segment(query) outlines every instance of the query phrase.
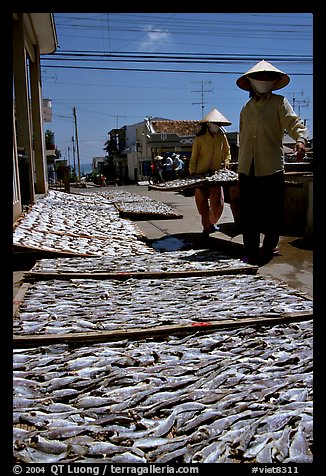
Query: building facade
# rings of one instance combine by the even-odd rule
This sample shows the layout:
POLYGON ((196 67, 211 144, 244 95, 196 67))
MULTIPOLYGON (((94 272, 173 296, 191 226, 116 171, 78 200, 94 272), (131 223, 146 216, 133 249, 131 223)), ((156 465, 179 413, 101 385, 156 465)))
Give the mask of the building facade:
MULTIPOLYGON (((136 142, 127 153, 128 167, 128 176, 131 181, 138 181, 147 180, 151 173, 150 166, 154 159, 157 155, 161 156, 167 153, 175 153, 183 155, 187 158, 190 158, 194 139, 201 127, 199 121, 193 120, 179 120, 157 119, 145 118, 143 122, 136 128, 136 142)), ((230 132, 225 131, 230 144, 232 157, 237 161, 238 142, 239 134, 236 132, 230 132)))
MULTIPOLYGON (((13 89, 14 93, 13 104, 13 222, 17 220, 21 214, 25 204, 33 204, 35 200, 35 195, 48 192, 48 177, 44 130, 43 100, 42 96, 40 58, 41 54, 47 54, 55 52, 58 45, 54 21, 52 13, 27 13, 13 12, 13 89)), ((50 107, 48 102, 46 107, 50 107)))

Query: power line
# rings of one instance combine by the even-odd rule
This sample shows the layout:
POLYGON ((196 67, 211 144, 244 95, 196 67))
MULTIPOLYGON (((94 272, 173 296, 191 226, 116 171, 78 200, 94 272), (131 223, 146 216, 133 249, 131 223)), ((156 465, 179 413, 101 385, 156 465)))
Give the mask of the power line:
MULTIPOLYGON (((179 73, 188 73, 211 74, 227 74, 242 75, 244 71, 210 71, 200 70, 162 69, 136 68, 127 68, 91 66, 86 66, 48 65, 44 65, 48 68, 71 69, 91 70, 106 71, 118 71, 151 72, 156 72, 179 73)), ((312 76, 314 73, 298 73, 290 72, 286 74, 293 76, 312 76)))
MULTIPOLYGON (((230 27, 232 27, 232 36, 252 35, 252 31, 253 23, 255 26, 255 35, 259 34, 264 36, 277 33, 279 35, 282 33, 292 37, 295 34, 302 36, 310 33, 311 25, 302 23, 287 23, 281 24, 265 22, 240 22, 221 20, 214 19, 211 23, 206 19, 196 23, 193 19, 187 23, 174 20, 169 22, 167 33, 182 35, 189 32, 190 28, 193 35, 223 36, 230 31, 230 27), (309 31, 305 31, 308 27, 309 31)), ((114 20, 114 25, 110 27, 111 31, 144 33, 146 30, 155 33, 164 31, 160 25, 156 27, 150 19, 146 26, 146 19, 139 22, 139 17, 137 17, 139 24, 135 26, 135 21, 114 20)), ((97 31, 99 22, 95 22, 93 17, 82 19, 87 21, 81 21, 77 18, 80 23, 57 22, 61 29, 85 29, 97 31)), ((162 17, 155 19, 162 21, 162 17)))
MULTIPOLYGON (((205 37, 212 40, 219 39, 240 38, 238 49, 243 47, 243 39, 251 39, 272 41, 274 49, 277 41, 289 40, 297 42, 296 49, 300 52, 311 41, 313 32, 312 13, 269 13, 265 14, 259 13, 225 13, 177 13, 172 15, 165 13, 91 13, 87 14, 66 13, 54 13, 56 25, 63 39, 70 37, 77 39, 82 38, 100 39, 99 34, 102 30, 98 26, 107 22, 110 33, 109 41, 113 40, 136 44, 141 36, 142 38, 147 35, 166 35, 168 38, 160 38, 160 45, 169 43, 169 38, 173 38, 173 42, 181 44, 179 40, 181 36, 205 37), (119 32, 122 38, 117 38, 114 32, 119 32)), ((255 51, 262 45, 255 43, 255 51)), ((187 41, 188 47, 191 42, 187 41)), ((215 47, 217 45, 206 45, 215 47)))
MULTIPOLYGON (((46 59, 65 56, 78 56, 82 57, 87 56, 92 57, 115 58, 119 57, 124 58, 155 58, 162 59, 166 58, 175 59, 209 59, 213 61, 220 60, 250 60, 261 59, 261 55, 250 54, 252 55, 238 53, 236 54, 223 54, 223 53, 212 55, 212 53, 200 53, 176 52, 172 55, 167 52, 150 53, 146 52, 124 51, 125 52, 114 51, 107 53, 100 50, 65 50, 42 56, 46 59)), ((292 54, 279 54, 277 55, 264 55, 266 60, 273 61, 312 61, 312 55, 292 54)))
MULTIPOLYGON (((74 52, 59 52, 51 55, 45 55, 42 59, 42 66, 44 61, 50 62, 43 67, 45 67, 54 62, 60 64, 68 62, 90 63, 95 62, 99 64, 103 62, 120 63, 157 63, 162 64, 166 63, 185 64, 216 64, 221 65, 244 64, 248 62, 256 62, 261 60, 261 55, 250 55, 232 54, 227 55, 221 54, 217 55, 205 54, 192 55, 185 53, 179 53, 172 55, 167 54, 131 53, 102 53, 74 52)), ((312 57, 308 55, 264 55, 264 59, 274 63, 289 64, 298 66, 303 65, 306 67, 312 65, 313 61, 312 57)))

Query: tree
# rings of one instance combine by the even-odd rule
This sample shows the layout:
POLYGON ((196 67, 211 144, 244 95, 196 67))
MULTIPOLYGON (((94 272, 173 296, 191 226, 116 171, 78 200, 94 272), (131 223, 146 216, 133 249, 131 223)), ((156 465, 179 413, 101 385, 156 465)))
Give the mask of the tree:
POLYGON ((54 132, 48 129, 45 132, 45 140, 46 150, 55 150, 56 146, 55 148, 54 132))

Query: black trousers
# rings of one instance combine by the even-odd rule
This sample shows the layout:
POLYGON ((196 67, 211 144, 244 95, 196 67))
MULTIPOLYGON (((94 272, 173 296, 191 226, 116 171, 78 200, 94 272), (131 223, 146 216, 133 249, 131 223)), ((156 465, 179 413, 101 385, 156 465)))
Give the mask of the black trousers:
POLYGON ((271 252, 277 246, 281 230, 284 204, 285 183, 283 171, 272 175, 259 177, 252 175, 239 174, 240 196, 240 225, 243 236, 244 250, 244 254, 250 257, 254 257, 258 256, 260 241, 260 233, 264 233, 263 246, 267 252, 271 252))

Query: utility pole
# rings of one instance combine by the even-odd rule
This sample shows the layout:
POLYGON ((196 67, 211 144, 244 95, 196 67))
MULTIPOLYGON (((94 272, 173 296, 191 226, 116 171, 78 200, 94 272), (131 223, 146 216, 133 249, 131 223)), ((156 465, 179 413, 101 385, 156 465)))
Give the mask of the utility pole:
POLYGON ((287 93, 291 95, 292 99, 292 106, 294 111, 295 111, 297 106, 298 108, 298 113, 300 116, 300 107, 308 107, 309 103, 306 99, 300 100, 302 101, 297 101, 296 96, 303 96, 303 91, 300 92, 302 93, 287 93))
POLYGON ((208 84, 211 85, 211 81, 194 81, 192 82, 201 84, 201 89, 199 90, 193 90, 190 92, 200 92, 201 94, 201 101, 199 102, 192 102, 193 106, 195 104, 201 104, 202 114, 202 119, 204 116, 204 104, 208 103, 204 101, 204 93, 214 92, 211 89, 207 90, 204 89, 204 84, 208 84))
POLYGON ((307 100, 301 100, 303 101, 298 101, 298 114, 301 118, 300 114, 301 112, 301 107, 308 107, 309 105, 309 101, 307 100))
POLYGON ((126 118, 126 115, 116 115, 117 124, 116 128, 118 129, 118 124, 119 118, 126 118))
MULTIPOLYGON (((292 106, 294 111, 296 111, 296 107, 298 110, 298 116, 300 116, 301 111, 301 107, 308 107, 309 103, 309 100, 304 99, 302 100, 297 100, 296 97, 297 95, 303 96, 303 91, 300 92, 302 93, 297 93, 293 92, 289 93, 292 97, 292 106)), ((306 123, 306 121, 304 118, 304 123, 306 123)))
POLYGON ((76 109, 74 106, 73 111, 74 121, 75 129, 76 147, 77 154, 78 168, 78 182, 80 179, 80 159, 79 148, 78 135, 77 120, 76 109))
POLYGON ((74 137, 72 137, 73 151, 73 158, 74 170, 74 174, 75 182, 77 182, 76 165, 76 157, 75 146, 74 137))
POLYGON ((296 92, 292 92, 288 93, 287 94, 291 96, 291 98, 293 110, 295 110, 296 102, 296 96, 301 95, 299 96, 303 96, 303 91, 299 92, 301 93, 296 92))

